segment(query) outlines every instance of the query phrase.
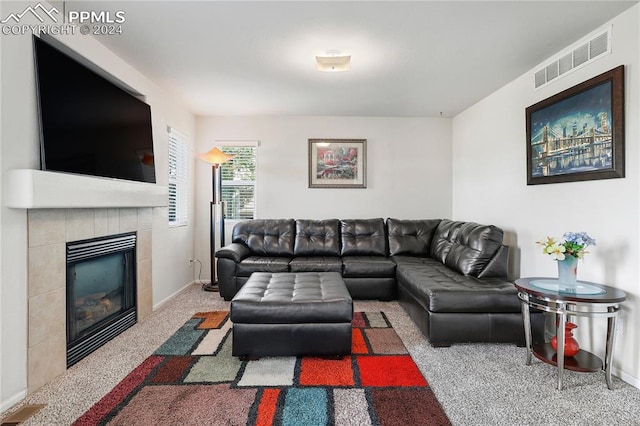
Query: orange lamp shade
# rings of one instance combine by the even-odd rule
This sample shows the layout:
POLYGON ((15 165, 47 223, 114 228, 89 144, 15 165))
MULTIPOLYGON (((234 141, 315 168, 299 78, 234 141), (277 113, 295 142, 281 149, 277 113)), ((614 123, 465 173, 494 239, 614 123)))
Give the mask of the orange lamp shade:
POLYGON ((217 165, 225 163, 235 157, 235 155, 227 154, 222 151, 216 147, 203 154, 195 154, 198 158, 210 164, 217 165))

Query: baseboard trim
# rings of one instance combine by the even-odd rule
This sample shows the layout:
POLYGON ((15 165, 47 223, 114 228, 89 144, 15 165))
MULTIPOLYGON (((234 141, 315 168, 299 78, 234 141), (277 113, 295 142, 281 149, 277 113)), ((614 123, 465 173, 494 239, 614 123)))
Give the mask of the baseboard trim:
POLYGON ((153 306, 153 311, 155 311, 163 306, 183 292, 196 283, 196 281, 194 280, 187 284, 183 287, 167 297, 153 306))
POLYGON ((633 386, 638 389, 640 389, 640 379, 637 378, 618 369, 614 367, 612 367, 612 373, 613 375, 618 377, 625 382, 633 386))
POLYGON ((0 414, 4 414, 5 412, 11 408, 16 404, 22 401, 27 395, 27 391, 26 389, 22 391, 21 391, 14 395, 1 402, 0 407, 0 414))

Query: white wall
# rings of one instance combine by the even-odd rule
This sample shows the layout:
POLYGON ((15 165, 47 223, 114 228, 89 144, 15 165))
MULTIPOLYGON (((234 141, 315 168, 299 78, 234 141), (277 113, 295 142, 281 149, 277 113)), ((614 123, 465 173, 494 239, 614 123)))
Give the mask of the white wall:
MULTIPOLYGON (((640 321, 640 291, 638 284, 640 251, 638 243, 640 228, 639 169, 640 109, 640 42, 640 6, 636 5, 613 20, 612 53, 572 73, 537 91, 533 89, 533 69, 454 118, 453 123, 453 216, 457 219, 471 219, 501 226, 507 233, 507 242, 512 246, 514 258, 512 274, 516 276, 556 276, 556 264, 536 247, 535 241, 548 236, 561 237, 566 231, 586 231, 598 241, 578 267, 578 279, 604 283, 625 290, 629 296, 622 309, 623 328, 615 348, 613 365, 616 373, 640 388, 640 329, 636 326, 640 321), (526 159, 525 108, 537 102, 621 64, 625 64, 626 124, 626 178, 620 179, 526 186, 526 159)), ((591 321, 579 320, 578 339, 584 348, 600 355, 604 352, 606 320, 600 319, 591 321), (593 326, 593 334, 587 331, 593 326)))
MULTIPOLYGON (((198 117, 196 152, 205 152, 215 145, 216 140, 259 140, 258 157, 257 217, 262 218, 308 218, 312 219, 393 217, 409 219, 451 217, 451 120, 438 118, 297 117, 198 117), (367 189, 308 189, 308 138, 346 138, 367 139, 367 189)), ((211 199, 211 169, 209 164, 196 160, 196 255, 203 263, 203 278, 209 278, 208 203, 211 199)), ((225 234, 228 241, 231 235, 230 231, 225 234)))
MULTIPOLYGON (((3 202, 0 214, 1 246, 0 301, 1 344, 0 355, 0 410, 4 410, 23 397, 26 389, 27 341, 27 243, 26 210, 8 208, 3 202)), ((31 34, 23 35, 0 35, 1 49, 1 103, 0 176, 15 168, 39 168, 38 124, 31 34)), ((194 137, 195 118, 188 110, 173 98, 89 36, 60 36, 61 41, 114 76, 147 96, 147 101, 151 106, 157 178, 159 184, 167 186, 167 164, 168 140, 166 126, 170 125, 194 137)), ((153 220, 153 294, 154 306, 162 302, 194 279, 187 260, 193 256, 193 213, 188 227, 168 229, 166 208, 155 208, 153 220)), ((24 8, 24 4, 1 3, 0 16, 5 16, 10 12, 18 12, 24 8)), ((193 194, 189 199, 193 206, 193 194)))

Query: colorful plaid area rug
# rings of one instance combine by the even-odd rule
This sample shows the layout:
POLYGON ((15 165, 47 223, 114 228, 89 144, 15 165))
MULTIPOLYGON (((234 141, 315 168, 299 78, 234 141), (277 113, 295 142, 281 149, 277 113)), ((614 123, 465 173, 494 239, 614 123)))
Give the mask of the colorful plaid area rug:
POLYGON ((127 376, 111 391, 77 420, 74 425, 305 425, 450 425, 448 418, 400 339, 383 313, 354 313, 352 355, 341 359, 329 359, 309 357, 278 357, 244 361, 231 356, 232 325, 227 311, 197 313, 147 359, 127 376))

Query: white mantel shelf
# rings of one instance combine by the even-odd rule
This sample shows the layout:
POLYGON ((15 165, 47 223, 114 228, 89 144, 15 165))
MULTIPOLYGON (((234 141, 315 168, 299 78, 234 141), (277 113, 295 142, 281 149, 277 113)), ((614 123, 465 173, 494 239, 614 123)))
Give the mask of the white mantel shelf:
POLYGON ((162 207, 168 205, 168 187, 154 184, 113 179, 27 169, 18 169, 7 172, 3 190, 6 205, 11 208, 34 209, 57 208, 105 208, 128 207, 162 207))

